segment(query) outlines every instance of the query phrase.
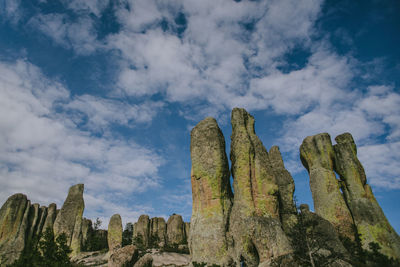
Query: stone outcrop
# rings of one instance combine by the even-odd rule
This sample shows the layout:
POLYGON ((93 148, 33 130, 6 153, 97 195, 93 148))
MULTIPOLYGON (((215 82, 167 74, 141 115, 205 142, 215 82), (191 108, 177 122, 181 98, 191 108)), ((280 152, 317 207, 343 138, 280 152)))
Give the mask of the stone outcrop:
POLYGON ((150 241, 151 245, 155 245, 158 247, 164 247, 166 243, 167 227, 167 225, 163 217, 155 217, 151 218, 150 225, 151 225, 150 236, 150 241))
POLYGON ((93 228, 91 219, 83 218, 82 225, 82 246, 86 248, 89 240, 90 240, 91 236, 93 233, 93 228))
POLYGON ((282 225, 286 233, 290 233, 290 230, 297 221, 297 212, 295 204, 293 198, 295 187, 294 181, 290 173, 286 169, 278 146, 273 146, 269 152, 269 157, 279 190, 279 197, 278 195, 279 203, 279 212, 282 225))
POLYGON ((190 256, 186 254, 182 254, 171 252, 151 252, 153 253, 148 253, 146 254, 142 257, 135 263, 134 267, 147 267, 151 266, 156 267, 162 267, 166 266, 171 267, 188 267, 190 263, 190 256))
POLYGON ((147 247, 149 246, 150 234, 150 220, 148 215, 141 215, 138 220, 139 221, 134 224, 133 231, 133 235, 134 245, 136 241, 136 245, 138 246, 143 245, 141 246, 147 247))
POLYGON ((128 245, 121 248, 116 249, 110 252, 111 253, 108 262, 108 267, 113 267, 132 266, 137 261, 138 257, 138 252, 137 248, 133 245, 128 245))
POLYGON ((355 234, 353 218, 347 206, 343 196, 340 190, 340 185, 333 170, 333 166, 335 155, 330 136, 326 133, 323 133, 312 136, 306 137, 300 147, 300 154, 301 160, 306 169, 308 170, 310 178, 310 185, 316 213, 333 224, 339 234, 352 240, 355 240, 355 234))
POLYGON ((302 220, 301 224, 305 229, 299 229, 301 233, 307 235, 308 244, 300 244, 300 246, 310 246, 315 255, 314 256, 316 266, 336 266, 349 267, 353 266, 349 262, 350 256, 340 240, 337 232, 331 223, 318 215, 309 211, 309 206, 303 203, 300 207, 301 212, 299 220, 302 220), (328 265, 326 262, 319 262, 317 261, 320 256, 323 260, 332 256, 332 260, 328 265))
POLYGON ((381 247, 381 252, 389 257, 400 258, 400 239, 388 221, 376 200, 369 185, 368 185, 364 169, 357 157, 357 149, 353 137, 348 132, 335 137, 337 143, 334 147, 335 157, 335 170, 340 176, 343 194, 352 215, 364 249, 368 249, 369 242, 377 242, 381 247))
POLYGON ((279 215, 279 188, 274 175, 267 151, 255 133, 254 126, 254 118, 243 109, 234 108, 232 112, 231 121, 232 125, 231 148, 231 152, 230 156, 232 165, 232 172, 234 184, 234 200, 230 220, 229 230, 234 240, 234 252, 232 255, 237 266, 243 261, 247 266, 257 266, 259 263, 277 261, 290 255, 292 251, 289 241, 284 232, 281 226, 279 215))
POLYGON ((25 246, 26 233, 29 227, 29 218, 30 202, 24 194, 15 194, 10 197, 7 200, 0 209, 0 265, 2 266, 14 262, 20 255, 25 246))
POLYGON ((43 224, 42 232, 43 232, 48 228, 53 229, 55 218, 56 220, 57 208, 57 207, 55 203, 51 203, 47 209, 47 215, 45 219, 44 226, 43 224))
MULTIPOLYGON (((192 257, 192 261, 225 266, 229 261, 227 236, 226 236, 230 211, 232 206, 232 195, 229 178, 230 174, 228 161, 225 150, 225 142, 224 137, 215 119, 208 117, 195 126, 191 132, 191 144, 190 148, 192 165, 191 172, 192 196, 193 200, 189 245, 192 257)), ((185 229, 190 227, 185 225, 185 229)))
POLYGON ((84 201, 83 197, 84 185, 82 184, 78 184, 73 186, 69 189, 68 195, 61 209, 57 215, 53 227, 55 236, 62 234, 63 232, 67 238, 67 245, 71 247, 73 255, 81 251, 82 237, 82 217, 84 209, 84 201))
POLYGON ((188 241, 190 238, 190 222, 185 222, 184 225, 185 223, 184 227, 185 225, 185 230, 186 240, 188 241))
POLYGON ((186 244, 187 242, 185 234, 184 223, 181 215, 176 214, 172 214, 169 218, 167 222, 167 244, 172 246, 175 245, 186 244))
POLYGON ((116 250, 122 247, 122 237, 123 229, 121 216, 118 214, 114 214, 111 218, 109 222, 107 239, 109 250, 112 254, 112 251, 116 250))

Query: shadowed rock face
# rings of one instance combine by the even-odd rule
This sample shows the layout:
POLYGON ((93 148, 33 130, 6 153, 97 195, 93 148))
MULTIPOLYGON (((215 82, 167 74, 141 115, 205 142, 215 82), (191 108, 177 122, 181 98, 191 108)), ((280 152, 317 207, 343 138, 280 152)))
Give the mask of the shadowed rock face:
POLYGON ((370 242, 375 242, 380 244, 382 253, 390 257, 400 258, 400 239, 389 223, 377 201, 372 193, 371 189, 367 183, 365 172, 363 167, 359 161, 357 155, 357 149, 353 138, 350 133, 345 133, 334 138, 337 143, 334 147, 335 155, 335 171, 339 174, 342 181, 342 189, 347 203, 351 211, 358 233, 360 234, 361 242, 364 248, 367 249, 370 242))
POLYGON ((242 260, 248 266, 256 266, 260 263, 269 262, 291 254, 292 250, 287 237, 282 229, 279 218, 279 212, 278 187, 267 151, 255 133, 254 128, 254 118, 243 109, 234 108, 232 112, 231 121, 232 125, 231 148, 231 154, 232 172, 234 183, 234 202, 230 218, 230 226, 229 230, 234 240, 234 250, 233 257, 238 266, 242 260))
POLYGON ((278 146, 273 146, 269 152, 269 157, 279 190, 279 212, 282 224, 283 227, 286 233, 290 232, 291 227, 297 222, 297 212, 293 198, 295 187, 294 181, 291 175, 285 168, 283 160, 278 146))
POLYGON ((93 231, 92 222, 90 219, 83 218, 82 227, 82 244, 85 248, 86 246, 88 241, 93 231))
POLYGON ((191 174, 192 192, 193 202, 189 243, 192 259, 192 261, 199 262, 204 262, 210 265, 215 264, 223 266, 227 265, 229 259, 228 254, 228 247, 226 234, 228 226, 228 221, 232 203, 232 195, 229 178, 230 178, 229 166, 225 150, 225 141, 222 133, 215 119, 208 117, 195 126, 191 133, 191 157, 192 163, 191 174))
POLYGON ((137 240, 141 239, 142 244, 146 247, 150 246, 149 245, 150 231, 150 220, 148 215, 141 215, 138 220, 138 222, 134 224, 133 238, 137 240))
POLYGON ((72 248, 72 256, 81 251, 82 237, 82 217, 84 209, 84 201, 83 197, 84 185, 82 184, 78 184, 71 187, 69 191, 68 195, 61 209, 57 215, 55 220, 53 229, 56 236, 62 234, 60 233, 65 233, 67 237, 67 244, 72 248))
POLYGON ((309 211, 309 206, 303 203, 300 207, 301 212, 299 220, 302 220, 302 224, 307 228, 306 233, 311 241, 310 247, 313 245, 314 253, 325 257, 333 254, 336 255, 334 260, 328 266, 336 266, 351 267, 352 265, 347 262, 350 258, 350 256, 343 245, 340 240, 337 232, 330 222, 326 220, 318 215, 314 213, 309 211))
POLYGON ((181 215, 180 215, 175 214, 170 216, 167 222, 167 241, 168 245, 171 245, 178 244, 178 245, 187 243, 185 234, 184 223, 181 215))
POLYGON ((150 234, 152 243, 154 243, 150 245, 159 245, 157 246, 162 247, 166 244, 166 240, 167 226, 165 221, 164 218, 158 217, 153 217, 155 218, 151 218, 150 225, 151 225, 151 229, 150 234))
POLYGON ((300 153, 301 161, 308 171, 310 176, 310 185, 316 213, 333 224, 339 234, 354 240, 355 236, 354 225, 352 217, 341 192, 339 183, 333 170, 334 151, 329 134, 325 133, 312 136, 306 137, 300 147, 300 153))
POLYGON ((12 263, 18 258, 25 246, 26 234, 29 227, 29 218, 30 202, 24 194, 16 194, 10 197, 9 197, 0 210, 0 264, 1 266, 12 263))
POLYGON ((114 214, 110 219, 108 227, 108 231, 107 240, 109 248, 109 251, 113 251, 118 249, 122 247, 122 235, 123 231, 122 222, 121 216, 118 214, 114 214))

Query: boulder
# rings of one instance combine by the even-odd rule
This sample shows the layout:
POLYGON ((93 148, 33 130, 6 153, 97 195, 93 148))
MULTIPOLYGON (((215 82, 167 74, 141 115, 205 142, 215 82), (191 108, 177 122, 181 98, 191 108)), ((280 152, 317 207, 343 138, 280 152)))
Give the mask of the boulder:
POLYGON ((146 254, 142 257, 135 263, 134 267, 162 267, 166 266, 171 267, 188 267, 190 263, 190 256, 186 254, 182 254, 171 252, 151 252, 153 253, 148 253, 146 254))
POLYGON ((155 247, 161 247, 165 246, 166 242, 166 238, 167 228, 164 218, 160 217, 153 217, 155 218, 151 218, 150 225, 151 225, 150 238, 150 246, 155 247))
POLYGON ((107 239, 109 250, 112 255, 112 251, 116 250, 122 247, 122 237, 123 229, 121 216, 118 214, 114 214, 111 218, 109 222, 107 239))
MULTIPOLYGON (((190 225, 185 225, 185 236, 190 236, 189 243, 192 259, 192 261, 206 263, 210 265, 215 264, 222 266, 227 265, 229 259, 227 238, 226 234, 228 226, 229 215, 232 207, 232 194, 230 184, 230 175, 229 166, 225 150, 225 142, 224 137, 214 118, 208 117, 196 125, 191 132, 191 160, 192 164, 191 173, 192 194, 193 200, 192 213, 190 226, 190 234, 187 234, 190 225)), ((174 215, 168 221, 168 237, 169 242, 179 243, 183 241, 181 234, 181 218, 174 215), (176 218, 176 224, 172 229, 178 229, 178 238, 171 238, 172 220, 176 218)))
POLYGON ((83 197, 84 185, 82 184, 78 184, 73 186, 69 189, 68 195, 61 209, 58 213, 53 227, 55 236, 57 236, 63 233, 67 236, 67 245, 71 247, 72 251, 72 255, 74 255, 81 251, 82 237, 82 217, 84 209, 84 201, 83 197))
POLYGON ((146 254, 138 260, 134 265, 134 267, 152 267, 153 265, 153 258, 151 254, 146 254))
POLYGON ((351 133, 344 133, 335 138, 337 143, 334 147, 335 157, 334 169, 339 174, 342 181, 342 190, 345 196, 345 199, 354 219, 358 234, 360 235, 361 243, 364 249, 369 249, 369 243, 372 242, 378 243, 381 247, 380 252, 390 257, 400 259, 400 238, 390 224, 387 219, 375 198, 369 185, 368 185, 364 169, 357 156, 357 148, 351 133))
POLYGON ((254 118, 244 109, 235 108, 232 112, 231 121, 232 125, 231 146, 231 152, 230 156, 232 165, 231 169, 234 183, 234 200, 230 219, 229 230, 234 242, 234 251, 233 255, 236 265, 240 266, 242 263, 248 266, 256 266, 262 262, 272 262, 288 256, 293 252, 290 243, 281 226, 279 212, 279 190, 267 151, 255 133, 254 126, 254 118))
POLYGON ((329 221, 333 225, 340 235, 354 241, 355 239, 354 223, 350 212, 347 206, 343 196, 340 190, 340 184, 336 177, 333 168, 334 159, 335 155, 329 134, 325 133, 321 133, 313 136, 306 137, 300 147, 300 156, 303 164, 309 173, 310 179, 310 186, 314 203, 314 207, 317 214, 329 221))
POLYGON ((185 234, 184 223, 181 215, 174 214, 169 217, 169 218, 167 222, 167 244, 170 246, 178 245, 183 244, 187 244, 186 237, 185 239, 185 234))
POLYGON ((295 187, 294 181, 290 173, 286 169, 278 146, 273 146, 269 152, 269 156, 271 164, 276 180, 279 190, 279 210, 282 226, 286 233, 290 233, 290 230, 297 221, 297 212, 295 204, 293 198, 295 187))
POLYGON ((29 218, 30 202, 24 194, 15 194, 10 197, 7 200, 0 209, 0 266, 4 266, 13 262, 18 259, 26 244, 26 234, 29 228, 29 218))
POLYGON ((137 248, 133 245, 127 245, 127 246, 110 251, 110 256, 108 262, 108 267, 115 267, 132 266, 137 260, 138 256, 138 252, 137 248))
POLYGON ((150 230, 150 220, 148 215, 141 215, 138 220, 134 225, 133 234, 133 243, 138 247, 142 247, 146 248, 149 246, 150 230))

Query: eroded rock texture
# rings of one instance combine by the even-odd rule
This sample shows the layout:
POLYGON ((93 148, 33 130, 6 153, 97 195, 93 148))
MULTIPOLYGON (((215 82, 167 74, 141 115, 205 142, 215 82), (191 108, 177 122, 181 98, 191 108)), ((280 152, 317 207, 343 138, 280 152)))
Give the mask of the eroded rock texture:
POLYGON ((151 245, 161 247, 165 246, 166 242, 167 226, 165 221, 164 218, 159 217, 158 217, 151 218, 150 224, 151 226, 150 237, 151 245))
POLYGON ((47 215, 44 224, 42 228, 42 232, 43 232, 48 228, 53 229, 55 218, 56 220, 57 208, 57 207, 55 203, 51 203, 47 209, 47 215))
POLYGON ((92 222, 90 219, 84 218, 83 217, 82 226, 82 246, 86 248, 87 248, 89 239, 90 239, 93 231, 92 222))
POLYGON ((342 190, 349 208, 350 208, 358 233, 360 234, 361 242, 364 248, 367 249, 370 242, 375 242, 380 244, 382 253, 390 257, 400 258, 400 239, 394 229, 390 225, 381 208, 377 202, 367 181, 364 169, 357 157, 357 149, 353 138, 350 133, 345 133, 334 138, 337 143, 334 147, 335 157, 335 171, 339 174, 342 181, 342 190))
POLYGON ((309 206, 303 203, 300 207, 301 213, 299 218, 300 222, 304 229, 297 229, 299 230, 307 236, 307 241, 301 240, 303 241, 299 246, 310 246, 309 251, 312 251, 316 266, 329 266, 333 267, 336 266, 349 267, 353 266, 349 262, 350 256, 340 240, 337 232, 331 223, 315 213, 309 211, 309 206), (319 261, 317 260, 321 257, 319 261))
POLYGON ((167 241, 168 245, 172 245, 176 244, 178 245, 182 244, 186 244, 187 242, 185 234, 184 223, 181 215, 176 214, 172 214, 169 218, 167 222, 167 241))
POLYGON ((340 186, 333 169, 333 163, 335 155, 329 134, 325 133, 312 136, 306 137, 300 147, 300 154, 302 163, 308 171, 310 176, 310 185, 316 213, 333 224, 339 234, 352 240, 355 240, 355 233, 353 220, 350 212, 346 204, 343 196, 340 190, 340 186))
POLYGON ((133 240, 139 245, 144 245, 142 246, 147 247, 149 246, 150 232, 150 220, 148 215, 141 215, 138 220, 139 221, 134 224, 133 236, 133 240), (140 244, 137 243, 142 243, 140 244))
POLYGON ((62 234, 60 233, 65 233, 67 238, 67 244, 72 248, 72 256, 81 251, 82 237, 82 217, 84 209, 84 201, 83 197, 84 185, 82 184, 78 184, 73 186, 69 189, 68 195, 61 209, 57 215, 53 227, 55 236, 62 234))
POLYGON ((286 233, 290 232, 290 230, 297 221, 297 212, 295 204, 293 198, 295 187, 294 181, 290 173, 286 169, 278 146, 273 146, 269 152, 269 157, 271 164, 279 190, 279 212, 282 225, 286 233))
POLYGON ((122 237, 123 229, 121 216, 118 214, 114 214, 110 219, 108 227, 108 232, 107 239, 109 250, 111 252, 118 249, 122 247, 122 237))
POLYGON ((132 266, 138 259, 138 252, 137 248, 133 245, 128 245, 121 248, 119 248, 110 252, 111 253, 108 262, 108 267, 115 267, 132 266))
MULTIPOLYGON (((232 205, 232 194, 229 181, 230 175, 229 166, 225 150, 225 142, 224 137, 215 119, 208 117, 195 126, 191 133, 191 156, 192 164, 191 173, 192 195, 193 201, 189 243, 192 259, 192 261, 199 262, 204 262, 211 265, 216 264, 222 266, 226 266, 229 261, 227 235, 229 215, 232 205)), ((185 225, 185 229, 190 227, 185 225)))
POLYGON ((232 112, 231 121, 232 125, 231 148, 231 154, 232 172, 234 183, 234 201, 230 218, 230 232, 234 241, 234 250, 233 257, 238 266, 242 261, 248 266, 256 266, 260 263, 267 264, 289 256, 292 252, 290 244, 281 226, 279 215, 278 185, 275 179, 274 173, 269 159, 267 151, 255 133, 254 126, 254 118, 243 109, 234 108, 232 112))
POLYGON ((1 266, 12 263, 18 258, 25 246, 26 234, 29 227, 29 218, 30 202, 24 194, 14 194, 13 196, 9 197, 0 210, 0 264, 1 266))

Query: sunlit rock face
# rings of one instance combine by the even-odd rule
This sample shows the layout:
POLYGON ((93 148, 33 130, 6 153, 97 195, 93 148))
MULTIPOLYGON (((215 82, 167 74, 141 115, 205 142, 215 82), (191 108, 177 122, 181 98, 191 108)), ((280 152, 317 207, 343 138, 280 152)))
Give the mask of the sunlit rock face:
POLYGON ((308 171, 310 176, 310 186, 314 203, 315 212, 319 215, 333 224, 339 234, 352 240, 355 238, 355 232, 353 218, 342 194, 340 190, 340 183, 336 177, 333 167, 334 159, 335 155, 330 136, 326 133, 324 133, 306 137, 301 145, 300 150, 301 161, 308 171))
POLYGON ((191 157, 192 163, 191 174, 192 194, 193 202, 190 229, 189 247, 191 252, 192 261, 197 262, 204 262, 209 265, 216 264, 222 266, 226 266, 229 262, 227 232, 229 215, 232 205, 232 195, 229 178, 230 174, 228 161, 225 150, 225 142, 224 137, 215 119, 208 117, 196 125, 191 132, 191 157))
POLYGON ((133 234, 133 240, 138 243, 141 243, 144 247, 148 247, 149 245, 150 231, 150 220, 148 215, 141 215, 138 220, 134 225, 133 234))
POLYGON ((389 257, 400 258, 400 238, 389 223, 381 208, 377 202, 367 181, 364 169, 357 156, 357 148, 351 133, 344 133, 335 138, 337 143, 334 147, 335 157, 335 171, 339 174, 342 181, 342 189, 345 199, 354 219, 357 230, 360 235, 362 246, 367 250, 369 242, 377 242, 381 247, 381 252, 389 257))
POLYGON ((65 233, 67 238, 67 245, 71 247, 73 256, 81 251, 82 239, 82 226, 84 206, 84 201, 83 197, 84 185, 82 184, 78 184, 73 186, 69 190, 68 195, 61 209, 57 215, 53 227, 55 236, 62 234, 60 233, 65 233))
POLYGON ((280 223, 279 206, 279 188, 275 176, 267 151, 258 137, 256 136, 254 128, 254 118, 244 109, 235 108, 232 112, 231 119, 232 128, 231 143, 231 151, 230 156, 232 165, 231 169, 234 183, 234 200, 230 220, 229 230, 234 242, 234 246, 232 255, 237 265, 243 262, 248 266, 256 266, 260 263, 268 263, 286 258, 292 253, 292 249, 280 223))
POLYGON ((26 233, 29 228, 29 218, 30 202, 24 194, 15 194, 7 199, 7 200, 0 209, 0 265, 5 265, 13 262, 18 258, 25 246, 26 233))
POLYGON ((114 214, 110 219, 108 227, 107 244, 108 242, 109 251, 113 251, 118 249, 122 247, 122 239, 123 229, 121 216, 118 214, 114 214))
POLYGON ((161 247, 165 246, 166 242, 167 229, 167 225, 163 217, 155 217, 150 219, 150 240, 151 245, 161 247))
POLYGON ((295 187, 294 181, 290 173, 286 169, 278 146, 273 146, 269 152, 269 157, 279 190, 279 197, 278 195, 279 203, 279 212, 281 220, 282 226, 286 233, 289 233, 294 224, 296 224, 297 220, 297 213, 295 205, 293 198, 295 187))

